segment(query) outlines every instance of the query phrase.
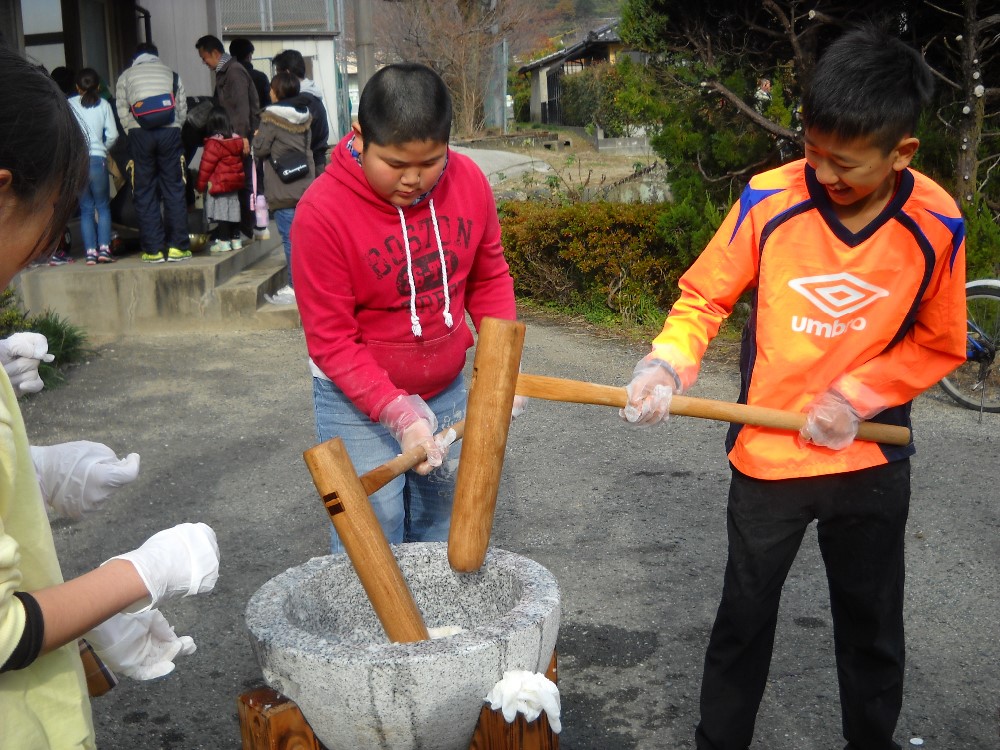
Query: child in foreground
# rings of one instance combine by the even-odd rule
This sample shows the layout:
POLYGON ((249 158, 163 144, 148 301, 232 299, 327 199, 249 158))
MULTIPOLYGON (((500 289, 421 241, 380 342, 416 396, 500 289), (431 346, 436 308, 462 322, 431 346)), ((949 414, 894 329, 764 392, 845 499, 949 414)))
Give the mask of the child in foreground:
MULTIPOLYGON (((370 497, 388 541, 445 541, 448 534, 457 461, 447 461, 448 447, 434 435, 465 417, 467 392, 461 375, 473 337, 466 322, 467 311, 476 327, 485 316, 514 320, 516 313, 512 280, 503 252, 495 202, 489 182, 473 161, 448 149, 452 112, 450 95, 439 75, 423 65, 405 63, 384 67, 371 78, 361 96, 356 125, 334 148, 330 166, 313 182, 297 205, 291 236, 296 298, 303 323, 313 377, 315 417, 319 441, 341 436, 359 475, 420 444, 426 449, 427 460, 370 497)), ((331 548, 335 553, 344 549, 333 530, 331 548)))
MULTIPOLYGON (((178 597, 211 591, 218 577, 219 552, 214 532, 205 524, 181 524, 156 534, 135 550, 114 556, 98 568, 64 582, 44 504, 71 517, 93 509, 100 498, 89 495, 66 505, 65 489, 76 460, 64 460, 70 447, 32 452, 6 366, 12 355, 0 351, 5 367, 0 380, 0 586, 0 747, 14 749, 90 750, 96 747, 87 688, 77 640, 86 633, 99 654, 103 647, 112 666, 142 678, 161 676, 172 668, 171 658, 195 650, 190 639, 178 638, 156 607, 178 597)), ((0 232, 5 240, 0 249, 0 289, 36 258, 52 250, 89 178, 88 145, 64 95, 42 71, 9 49, 0 47, 0 74, 8 83, 7 94, 0 106, 0 232)), ((75 446, 100 461, 104 446, 89 444, 75 446)), ((44 358, 47 348, 40 345, 31 358, 44 358)))
POLYGON ((933 78, 921 56, 898 39, 869 28, 844 33, 820 58, 802 103, 806 158, 753 177, 706 250, 679 281, 681 294, 647 356, 635 367, 622 417, 646 425, 667 419, 672 394, 686 392, 694 385, 705 349, 744 291, 752 291, 752 311, 743 335, 740 403, 806 413, 806 425, 799 434, 733 424, 726 443, 732 474, 728 504, 728 556, 721 600, 705 658, 696 746, 700 750, 744 750, 749 747, 768 675, 782 587, 807 529, 814 520, 828 579, 844 736, 849 750, 899 750, 893 736, 901 708, 904 667, 903 596, 905 527, 909 505, 911 444, 901 448, 854 440, 861 419, 909 426, 911 401, 965 360, 964 223, 954 200, 930 178, 908 167, 920 143, 914 134, 922 109, 929 103, 933 78))

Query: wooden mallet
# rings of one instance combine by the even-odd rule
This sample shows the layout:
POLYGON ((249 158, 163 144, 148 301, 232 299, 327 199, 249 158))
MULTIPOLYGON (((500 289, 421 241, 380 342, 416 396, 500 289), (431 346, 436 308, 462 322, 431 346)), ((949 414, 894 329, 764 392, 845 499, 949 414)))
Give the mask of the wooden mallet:
MULTIPOLYGON (((806 414, 736 403, 676 395, 671 398, 670 413, 797 432, 806 424, 806 414)), ((517 378, 516 394, 532 398, 624 408, 627 403, 627 393, 625 388, 546 376, 520 373, 517 378)), ((894 445, 907 446, 911 440, 910 431, 906 427, 869 422, 861 422, 856 439, 894 445)))
POLYGON ((519 322, 486 317, 481 321, 469 389, 464 437, 456 482, 448 544, 448 556, 451 567, 458 572, 474 572, 482 566, 487 552, 493 521, 525 333, 525 325, 519 322))
POLYGON ((335 438, 306 450, 303 455, 314 482, 347 553, 389 640, 396 642, 411 642, 429 639, 429 633, 368 498, 368 492, 356 472, 341 439, 335 438))

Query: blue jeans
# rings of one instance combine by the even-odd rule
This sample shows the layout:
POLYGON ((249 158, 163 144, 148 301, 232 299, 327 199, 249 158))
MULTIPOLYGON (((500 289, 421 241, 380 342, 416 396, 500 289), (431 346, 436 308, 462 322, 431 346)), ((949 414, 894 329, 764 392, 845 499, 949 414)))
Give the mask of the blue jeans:
MULTIPOLYGON (((393 480, 368 498, 390 544, 420 541, 447 541, 461 442, 452 446, 447 460, 425 477, 411 471, 393 480)), ((330 381, 313 378, 314 406, 318 441, 323 442, 340 436, 359 477, 400 454, 400 445, 380 423, 374 423, 363 413, 330 381)), ((438 418, 438 430, 445 429, 464 418, 467 398, 467 392, 461 374, 444 392, 426 401, 438 418)), ((331 523, 331 553, 344 552, 344 547, 331 523)))
POLYGON ((106 166, 106 158, 90 155, 89 180, 79 198, 81 222, 80 228, 85 250, 97 250, 99 246, 110 246, 112 229, 111 224, 109 178, 106 166), (96 211, 96 223, 94 216, 96 211))
POLYGON ((272 212, 280 235, 282 240, 287 266, 289 282, 289 286, 293 286, 292 280, 291 259, 291 240, 290 233, 293 220, 295 213, 295 207, 279 209, 272 212))

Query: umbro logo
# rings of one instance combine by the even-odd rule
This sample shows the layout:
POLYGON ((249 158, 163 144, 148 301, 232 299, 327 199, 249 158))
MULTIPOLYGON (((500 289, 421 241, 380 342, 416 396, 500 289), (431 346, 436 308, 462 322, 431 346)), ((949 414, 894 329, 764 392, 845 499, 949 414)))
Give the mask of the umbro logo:
POLYGON ((848 273, 838 273, 794 279, 788 282, 790 287, 804 296, 818 308, 834 318, 839 318, 862 309, 877 300, 890 295, 887 290, 865 282, 848 273))

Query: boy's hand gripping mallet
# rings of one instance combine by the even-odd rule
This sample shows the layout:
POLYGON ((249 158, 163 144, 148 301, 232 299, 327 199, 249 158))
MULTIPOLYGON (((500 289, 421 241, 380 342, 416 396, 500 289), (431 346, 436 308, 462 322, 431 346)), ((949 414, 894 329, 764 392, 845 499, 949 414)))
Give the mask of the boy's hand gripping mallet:
MULTIPOLYGON (((669 413, 797 432, 806 424, 806 414, 736 403, 674 395, 671 400, 669 413)), ((520 373, 517 379, 516 394, 532 398, 624 408, 628 402, 626 388, 558 378, 520 373)), ((908 446, 911 432, 905 427, 863 421, 858 428, 857 439, 894 445, 908 446)))

